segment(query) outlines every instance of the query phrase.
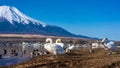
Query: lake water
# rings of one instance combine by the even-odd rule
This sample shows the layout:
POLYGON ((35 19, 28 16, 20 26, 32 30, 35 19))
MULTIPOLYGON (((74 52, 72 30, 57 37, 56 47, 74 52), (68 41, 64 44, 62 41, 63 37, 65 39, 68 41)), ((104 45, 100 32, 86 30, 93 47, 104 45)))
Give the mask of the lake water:
POLYGON ((8 58, 4 58, 0 59, 0 66, 8 66, 19 63, 26 61, 31 59, 31 57, 10 57, 8 58))

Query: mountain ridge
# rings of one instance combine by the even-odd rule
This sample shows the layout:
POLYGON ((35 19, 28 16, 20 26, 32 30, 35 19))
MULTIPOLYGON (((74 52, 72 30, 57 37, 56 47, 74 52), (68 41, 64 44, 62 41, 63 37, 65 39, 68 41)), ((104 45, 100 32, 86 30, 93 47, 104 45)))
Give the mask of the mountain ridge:
POLYGON ((58 26, 50 25, 47 24, 40 21, 38 21, 34 19, 31 19, 33 18, 27 16, 19 11, 17 8, 9 6, 0 6, 0 33, 2 34, 6 33, 9 34, 13 33, 14 34, 39 34, 49 36, 61 36, 65 37, 63 36, 68 37, 76 37, 87 38, 91 38, 86 36, 80 35, 76 35, 72 33, 71 33, 64 29, 58 26))
POLYGON ((4 18, 12 24, 14 24, 14 21, 18 23, 29 24, 31 20, 32 22, 33 23, 39 25, 40 23, 43 27, 44 26, 48 25, 44 23, 37 20, 33 19, 30 17, 29 17, 22 13, 16 8, 12 6, 1 6, 0 9, 0 19, 4 19, 4 18))

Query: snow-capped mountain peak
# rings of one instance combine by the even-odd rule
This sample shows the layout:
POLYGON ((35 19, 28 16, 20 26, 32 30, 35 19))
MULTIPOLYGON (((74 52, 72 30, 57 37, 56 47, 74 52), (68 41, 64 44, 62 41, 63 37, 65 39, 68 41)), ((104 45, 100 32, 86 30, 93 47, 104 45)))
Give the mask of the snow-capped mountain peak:
POLYGON ((79 38, 77 37, 86 38, 90 38, 85 36, 79 35, 77 35, 73 34, 62 28, 57 26, 49 25, 46 24, 31 18, 32 17, 29 17, 22 13, 17 9, 15 7, 7 6, 0 6, 0 34, 38 34, 48 36, 55 36, 70 37, 75 37, 79 38), (42 28, 43 27, 45 28, 42 28))
POLYGON ((7 6, 1 6, 0 9, 0 19, 3 19, 4 18, 12 24, 14 24, 14 22, 25 24, 28 24, 32 22, 33 24, 38 25, 42 25, 44 28, 47 24, 44 23, 31 18, 22 13, 17 9, 15 7, 7 6))

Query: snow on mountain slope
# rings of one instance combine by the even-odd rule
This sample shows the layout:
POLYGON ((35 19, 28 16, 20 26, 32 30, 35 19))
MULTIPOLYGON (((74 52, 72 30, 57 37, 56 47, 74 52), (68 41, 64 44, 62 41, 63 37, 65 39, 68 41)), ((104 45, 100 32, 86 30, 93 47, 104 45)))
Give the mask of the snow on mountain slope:
POLYGON ((14 7, 8 6, 1 6, 0 9, 0 19, 6 19, 8 21, 12 24, 14 24, 14 22, 25 24, 28 24, 32 22, 34 25, 42 25, 44 28, 47 24, 44 23, 33 19, 20 12, 19 10, 14 7))
POLYGON ((58 36, 71 37, 88 38, 90 38, 82 35, 76 35, 60 27, 46 24, 40 21, 38 21, 29 17, 22 13, 17 9, 15 7, 7 6, 0 6, 0 34, 38 34, 48 36, 58 36))

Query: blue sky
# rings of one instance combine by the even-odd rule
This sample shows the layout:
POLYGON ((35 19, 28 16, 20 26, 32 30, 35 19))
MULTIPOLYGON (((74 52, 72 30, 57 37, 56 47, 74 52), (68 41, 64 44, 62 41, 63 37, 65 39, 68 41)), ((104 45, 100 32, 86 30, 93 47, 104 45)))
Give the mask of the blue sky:
POLYGON ((72 33, 76 34, 83 35, 87 36, 100 38, 107 37, 110 39, 115 40, 120 40, 120 30, 119 32, 120 26, 120 1, 118 0, 0 0, 0 5, 6 5, 13 6, 17 8, 22 12, 27 15, 33 18, 41 21, 48 24, 52 25, 56 25, 62 27, 72 33))

